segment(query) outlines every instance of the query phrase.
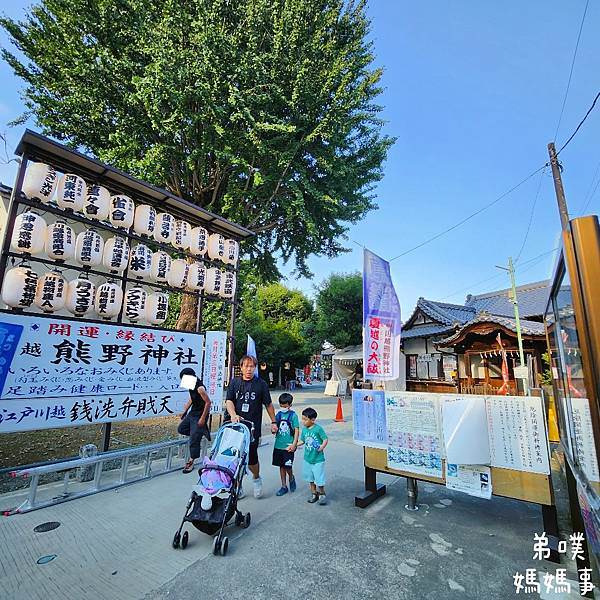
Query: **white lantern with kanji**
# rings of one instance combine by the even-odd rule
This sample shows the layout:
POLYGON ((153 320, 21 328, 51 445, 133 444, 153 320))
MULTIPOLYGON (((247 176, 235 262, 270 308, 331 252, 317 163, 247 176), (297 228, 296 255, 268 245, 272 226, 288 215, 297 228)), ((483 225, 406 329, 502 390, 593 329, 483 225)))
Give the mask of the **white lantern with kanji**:
POLYGON ((57 195, 56 199, 58 206, 64 209, 69 209, 76 212, 82 212, 87 191, 86 181, 76 174, 66 173, 60 178, 57 189, 57 195))
POLYGON ((223 284, 223 272, 218 268, 214 267, 207 269, 206 277, 205 290, 208 294, 220 295, 223 284))
POLYGON ((127 290, 125 296, 125 303, 124 312, 127 319, 133 323, 145 320, 146 316, 147 293, 143 288, 136 286, 127 290))
POLYGON ((162 251, 158 251, 153 253, 151 265, 151 270, 150 277, 153 281, 161 283, 167 283, 168 279, 168 275, 171 268, 172 262, 170 255, 162 251))
POLYGON ((207 250, 208 242, 208 231, 203 227, 199 226, 192 229, 191 233, 189 249, 192 254, 199 256, 206 254, 207 250))
POLYGON ((47 233, 47 225, 45 220, 39 215, 32 211, 26 211, 16 217, 14 224, 10 247, 13 252, 30 254, 34 255, 43 252, 47 233))
POLYGON ((156 228, 154 232, 154 238, 157 242, 168 243, 172 243, 174 234, 175 219, 170 213, 159 213, 157 216, 157 221, 156 228))
POLYGON ((95 310, 99 317, 105 319, 109 319, 119 314, 123 301, 123 292, 121 286, 114 282, 107 282, 97 287, 95 302, 95 310))
POLYGON ((236 286, 236 276, 234 272, 230 271, 225 271, 222 273, 223 279, 220 295, 224 298, 229 299, 234 297, 236 286))
POLYGON ((225 261, 225 237, 218 233, 214 233, 209 236, 208 243, 208 255, 210 259, 216 260, 225 261))
POLYGON ((160 292, 155 292, 148 295, 146 306, 146 320, 149 324, 156 325, 160 325, 166 321, 168 314, 168 294, 160 292))
POLYGON ((239 251, 239 245, 237 241, 232 239, 226 239, 225 244, 225 262, 229 264, 235 265, 238 259, 239 251))
POLYGON ((12 308, 28 308, 34 302, 37 289, 38 276, 26 263, 5 272, 1 295, 3 302, 8 306, 12 308))
POLYGON ((81 317, 91 312, 94 306, 96 290, 95 284, 91 281, 81 276, 69 282, 67 286, 67 291, 65 303, 65 307, 68 311, 76 316, 81 317))
POLYGON ((45 312, 50 313, 61 310, 65 306, 65 302, 67 290, 67 283, 65 278, 60 272, 54 271, 50 271, 41 276, 38 280, 35 298, 35 305, 45 312))
POLYGON ((47 230, 45 247, 47 256, 58 261, 67 261, 75 257, 75 243, 76 237, 73 229, 63 220, 59 220, 48 226, 47 230))
POLYGON ((176 248, 183 249, 189 248, 191 240, 191 233, 192 229, 191 225, 187 222, 182 220, 176 220, 174 229, 173 244, 176 248))
POLYGON ((111 201, 111 196, 109 190, 104 187, 97 184, 91 184, 87 186, 87 194, 85 198, 82 211, 85 216, 91 219, 101 221, 107 221, 109 216, 111 201))
POLYGON ((172 261, 170 269, 167 276, 168 284, 172 287, 182 288, 185 286, 188 270, 188 265, 186 259, 177 259, 172 261))
POLYGON ((113 226, 125 229, 129 229, 133 224, 135 207, 134 202, 130 197, 123 195, 115 195, 111 197, 110 202, 109 221, 113 226))
POLYGON ((153 236, 157 225, 157 212, 152 206, 145 204, 140 204, 135 209, 134 223, 133 226, 136 234, 146 236, 153 236))
POLYGON ((95 229, 88 229, 78 234, 75 246, 75 260, 80 264, 84 266, 94 267, 100 265, 102 261, 104 245, 104 241, 100 234, 95 229))
POLYGON ((186 289, 193 291, 202 291, 205 287, 207 269, 203 263, 199 262, 194 262, 189 266, 186 284, 186 289))
POLYGON ((22 191, 29 199, 37 199, 47 204, 49 203, 56 190, 58 182, 58 175, 55 169, 51 166, 44 163, 39 163, 29 162, 26 171, 22 187, 22 191))
POLYGON ((145 244, 138 244, 133 249, 131 253, 129 267, 129 271, 135 278, 142 279, 149 278, 151 274, 152 260, 152 252, 145 244))
POLYGON ((130 248, 126 239, 120 236, 115 236, 108 239, 104 245, 103 260, 103 266, 112 271, 122 273, 128 265, 130 253, 130 248))

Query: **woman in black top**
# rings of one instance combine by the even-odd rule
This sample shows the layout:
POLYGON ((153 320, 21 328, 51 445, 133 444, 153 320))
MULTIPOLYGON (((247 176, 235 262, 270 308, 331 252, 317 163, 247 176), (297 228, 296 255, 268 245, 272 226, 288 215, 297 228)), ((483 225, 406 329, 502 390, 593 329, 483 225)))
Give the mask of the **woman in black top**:
MULTIPOLYGON (((211 403, 201 379, 196 378, 196 384, 194 388, 189 390, 190 398, 186 404, 183 411, 180 416, 181 422, 178 427, 178 433, 189 437, 190 458, 184 467, 183 473, 190 473, 193 469, 195 459, 199 458, 202 437, 206 437, 208 441, 211 439, 210 432, 207 425, 207 420, 211 403)), ((192 368, 184 368, 180 374, 181 379, 185 375, 197 376, 192 368)))

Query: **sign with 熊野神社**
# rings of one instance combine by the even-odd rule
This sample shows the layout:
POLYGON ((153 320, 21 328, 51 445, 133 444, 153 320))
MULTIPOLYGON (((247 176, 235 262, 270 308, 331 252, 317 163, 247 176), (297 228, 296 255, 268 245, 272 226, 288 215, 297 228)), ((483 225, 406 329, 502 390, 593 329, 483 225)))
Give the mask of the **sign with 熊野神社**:
MULTIPOLYGON (((17 315, 5 313, 0 316, 0 328, 6 331, 5 342, 0 350, 2 363, 0 370, 0 433, 118 421, 169 415, 180 411, 189 396, 188 391, 180 387, 180 371, 189 366, 201 375, 203 344, 203 335, 125 325, 105 324, 50 317, 17 315)), ((208 353, 204 367, 211 369, 208 353)))

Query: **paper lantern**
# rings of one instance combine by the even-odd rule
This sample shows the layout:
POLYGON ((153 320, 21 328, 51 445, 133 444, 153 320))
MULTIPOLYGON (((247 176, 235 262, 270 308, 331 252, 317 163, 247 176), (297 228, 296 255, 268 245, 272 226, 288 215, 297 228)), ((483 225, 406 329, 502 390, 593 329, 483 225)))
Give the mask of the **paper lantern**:
POLYGON ((50 271, 41 276, 38 280, 35 298, 35 303, 39 308, 45 312, 50 313, 61 310, 65 306, 65 302, 67 289, 67 283, 64 277, 60 272, 54 271, 50 271))
POLYGON ((65 304, 65 308, 74 315, 81 317, 91 312, 94 306, 96 287, 94 283, 84 277, 80 276, 68 283, 65 304))
POLYGON ((109 216, 111 201, 111 196, 109 190, 102 186, 95 184, 90 184, 87 189, 87 194, 83 206, 83 214, 90 219, 101 221, 107 221, 109 216))
POLYGON ((145 244, 138 244, 133 249, 131 253, 129 268, 129 272, 135 277, 139 279, 145 278, 149 278, 151 274, 152 260, 152 252, 145 244))
POLYGON ((186 259, 177 259, 172 261, 170 270, 169 271, 167 277, 168 284, 172 287, 182 288, 185 286, 188 270, 188 265, 186 259))
POLYGON ((153 236, 157 223, 157 212, 152 206, 145 204, 141 204, 136 207, 133 227, 135 232, 139 235, 149 236, 153 236))
POLYGON ((133 225, 135 206, 133 200, 127 196, 123 195, 113 195, 110 200, 109 220, 112 225, 121 228, 128 229, 133 225))
POLYGON ((194 262, 189 266, 187 278, 186 283, 186 288, 192 291, 199 291, 204 290, 205 286, 206 276, 206 268, 203 263, 198 262, 194 262))
POLYGON ((76 239, 75 250, 75 259, 80 265, 92 267, 100 265, 102 261, 104 242, 100 234, 95 229, 90 229, 79 233, 76 239))
POLYGON ((28 308, 34 302, 37 289, 38 276, 26 263, 5 272, 1 295, 3 302, 11 308, 28 308))
POLYGON ((43 251, 45 243, 47 231, 47 225, 45 220, 35 212, 29 211, 19 214, 15 219, 10 248, 14 252, 32 254, 38 254, 43 251))
POLYGON ((135 323, 139 321, 145 320, 145 315, 147 300, 147 293, 142 287, 137 286, 127 290, 125 297, 125 315, 131 322, 135 323))
POLYGON ((235 265, 238 259, 239 251, 239 246, 238 242, 232 239, 226 239, 225 244, 225 262, 229 264, 235 265))
POLYGON ((49 258, 59 261, 67 261, 71 259, 75 256, 75 235, 74 230, 64 221, 60 220, 48 226, 47 230, 45 246, 46 253, 49 258))
POLYGON ((211 259, 225 261, 225 238, 222 234, 214 233, 209 236, 208 241, 208 255, 211 259))
POLYGON ((108 319, 118 315, 123 302, 123 292, 120 286, 113 282, 106 282, 98 287, 95 300, 95 311, 102 319, 108 319))
POLYGON ((181 220, 176 220, 174 228, 173 245, 177 248, 181 249, 185 249, 189 248, 191 240, 191 233, 192 229, 190 224, 188 222, 181 220))
POLYGON ((154 239, 159 242, 166 243, 171 243, 173 239, 174 233, 175 220, 173 216, 167 213, 159 213, 157 216, 157 221, 156 228, 154 232, 154 239))
POLYGON ((48 205, 56 189, 58 181, 58 175, 56 171, 52 166, 42 163, 29 162, 27 167, 22 187, 22 191, 28 198, 40 200, 48 205))
POLYGON ((168 296, 166 293, 158 292, 148 294, 146 306, 146 321, 153 325, 160 325, 166 321, 168 314, 168 296))
POLYGON ((236 276, 234 272, 228 271, 224 271, 222 275, 223 280, 221 289, 220 293, 221 297, 229 299, 233 298, 235 293, 236 285, 236 276))
POLYGON ((83 209, 85 198, 87 191, 86 183, 84 179, 75 174, 67 173, 60 178, 57 189, 57 196, 56 200, 59 207, 65 209, 81 212, 83 209))
POLYGON ((223 274, 221 270, 216 267, 207 269, 206 277, 205 290, 208 294, 220 295, 223 283, 223 274))
POLYGON ((189 248, 191 253, 198 256, 206 254, 208 243, 208 233, 206 229, 200 226, 192 229, 189 248))
POLYGON ((129 245, 125 238, 118 236, 108 238, 104 246, 103 257, 102 261, 104 266, 111 271, 123 272, 127 266, 129 261, 130 251, 129 245))
POLYGON ((167 283, 168 279, 168 274, 171 268, 172 260, 167 252, 159 251, 152 254, 151 270, 150 277, 153 281, 161 283, 167 283))

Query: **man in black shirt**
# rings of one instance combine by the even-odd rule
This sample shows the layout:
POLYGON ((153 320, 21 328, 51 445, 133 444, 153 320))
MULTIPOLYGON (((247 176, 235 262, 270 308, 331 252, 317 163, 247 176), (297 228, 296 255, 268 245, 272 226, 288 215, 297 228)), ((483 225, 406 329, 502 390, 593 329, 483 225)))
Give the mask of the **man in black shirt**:
POLYGON ((262 422, 262 410, 264 405, 271 420, 271 432, 276 434, 277 430, 274 410, 268 386, 263 379, 255 377, 254 373, 257 363, 256 358, 245 354, 240 361, 242 377, 232 379, 229 385, 226 398, 226 408, 229 418, 233 422, 239 422, 241 418, 250 421, 254 424, 254 436, 250 445, 248 461, 248 466, 253 475, 254 495, 258 499, 262 494, 262 481, 260 477, 258 456, 257 449, 260 441, 262 422))
POLYGON ((180 374, 181 379, 185 375, 196 377, 196 382, 194 388, 189 390, 190 398, 186 404, 183 411, 180 416, 181 422, 178 427, 178 433, 189 436, 190 458, 184 467, 183 473, 190 473, 193 469, 195 459, 199 458, 202 436, 211 439, 209 430, 206 424, 210 408, 211 402, 202 381, 196 375, 193 369, 189 368, 184 368, 180 374))

